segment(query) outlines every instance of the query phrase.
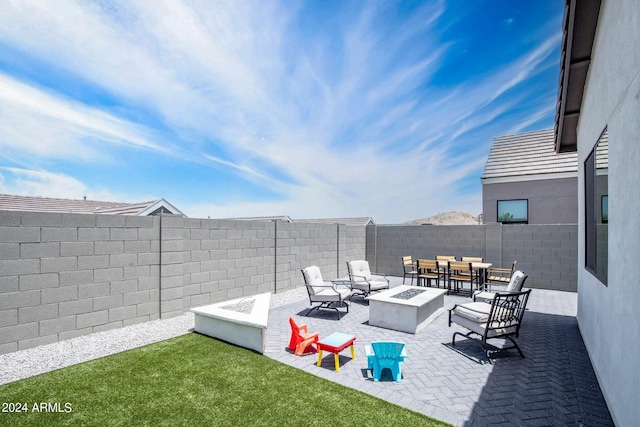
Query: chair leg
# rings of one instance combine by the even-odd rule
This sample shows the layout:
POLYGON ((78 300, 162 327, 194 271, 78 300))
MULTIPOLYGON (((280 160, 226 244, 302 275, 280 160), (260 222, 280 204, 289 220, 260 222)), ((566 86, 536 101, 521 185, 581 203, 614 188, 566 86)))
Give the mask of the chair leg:
POLYGON ((374 361, 373 367, 372 369, 372 373, 374 381, 379 381, 381 377, 381 369, 377 361, 374 361))
MULTIPOLYGON (((314 310, 318 310, 321 308, 327 309, 331 309, 336 311, 338 315, 338 320, 340 320, 340 312, 338 308, 336 307, 331 307, 331 305, 335 302, 322 302, 322 303, 309 309, 305 315, 305 317, 308 317, 310 313, 314 310)), ((346 305, 346 313, 350 312, 349 311, 349 304, 344 300, 342 301, 336 301, 335 303, 339 303, 344 304, 345 307, 346 305)))
POLYGON ((486 338, 480 339, 470 336, 478 333, 471 331, 470 333, 464 334, 460 332, 454 332, 452 338, 452 346, 455 346, 455 339, 456 335, 464 336, 466 338, 471 339, 478 342, 482 347, 487 358, 490 364, 493 364, 493 360, 491 357, 491 353, 496 353, 512 349, 517 349, 521 357, 526 358, 518 345, 512 337, 508 335, 499 338, 507 338, 514 345, 509 347, 502 347, 504 348, 494 350, 487 347, 486 338))
POLYGON ((526 358, 525 357, 522 351, 514 339, 510 336, 506 336, 506 338, 510 340, 513 344, 513 346, 507 348, 503 348, 502 350, 513 349, 513 348, 517 349, 517 350, 522 358, 526 358))
POLYGON ((302 341, 296 346, 296 347, 294 355, 298 356, 304 353, 307 348, 307 347, 312 346, 314 342, 313 338, 302 341))
POLYGON ((474 339, 474 338, 469 335, 471 335, 475 332, 470 332, 466 334, 460 333, 462 332, 455 332, 453 333, 452 340, 452 346, 455 346, 455 339, 456 335, 459 335, 465 337, 465 338, 474 339))
POLYGON ((397 382, 401 382, 402 376, 401 371, 399 366, 393 366, 395 367, 391 368, 393 380, 397 382))

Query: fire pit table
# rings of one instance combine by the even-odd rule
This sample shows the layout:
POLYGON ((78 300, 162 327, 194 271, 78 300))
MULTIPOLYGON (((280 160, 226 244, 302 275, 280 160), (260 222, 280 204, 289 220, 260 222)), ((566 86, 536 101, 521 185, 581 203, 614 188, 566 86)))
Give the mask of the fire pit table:
POLYGON ((444 311, 444 297, 447 289, 440 289, 402 285, 367 297, 369 304, 369 325, 381 327, 415 334, 428 325, 444 311))

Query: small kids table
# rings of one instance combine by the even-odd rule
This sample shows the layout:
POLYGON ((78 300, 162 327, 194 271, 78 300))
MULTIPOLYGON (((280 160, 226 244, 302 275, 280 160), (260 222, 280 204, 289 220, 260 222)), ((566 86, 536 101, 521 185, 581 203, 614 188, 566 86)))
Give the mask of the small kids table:
POLYGON ((356 336, 342 333, 340 332, 336 332, 317 342, 318 356, 317 366, 321 366, 323 350, 327 351, 334 354, 335 365, 335 369, 338 373, 340 371, 339 362, 339 352, 350 346, 352 359, 356 359, 353 342, 356 340, 356 336))

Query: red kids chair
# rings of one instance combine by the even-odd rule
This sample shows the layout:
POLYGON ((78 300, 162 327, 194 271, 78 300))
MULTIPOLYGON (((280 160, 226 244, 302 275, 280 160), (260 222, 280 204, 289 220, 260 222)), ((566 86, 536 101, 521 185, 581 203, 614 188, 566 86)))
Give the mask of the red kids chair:
MULTIPOLYGON (((289 319, 292 331, 289 346, 290 351, 295 349, 295 355, 300 355, 305 352, 308 347, 318 342, 318 332, 310 334, 308 332, 307 325, 305 324, 298 325, 292 317, 289 319)), ((313 346, 312 348, 315 352, 316 349, 313 346)))

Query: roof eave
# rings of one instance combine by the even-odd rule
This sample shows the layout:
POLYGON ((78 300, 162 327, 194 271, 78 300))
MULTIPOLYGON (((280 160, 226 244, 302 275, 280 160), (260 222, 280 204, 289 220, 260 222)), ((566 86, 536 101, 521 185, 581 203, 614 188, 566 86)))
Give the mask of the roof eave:
POLYGON ((163 207, 172 213, 172 214, 179 215, 186 217, 186 215, 171 203, 164 199, 159 199, 154 202, 136 214, 138 216, 147 216, 161 207, 163 207))
POLYGON ((559 153, 577 151, 577 126, 579 118, 584 88, 591 59, 591 54, 598 18, 601 0, 565 0, 565 12, 563 22, 563 35, 561 63, 554 135, 555 150, 559 153))

